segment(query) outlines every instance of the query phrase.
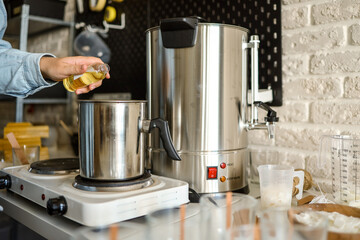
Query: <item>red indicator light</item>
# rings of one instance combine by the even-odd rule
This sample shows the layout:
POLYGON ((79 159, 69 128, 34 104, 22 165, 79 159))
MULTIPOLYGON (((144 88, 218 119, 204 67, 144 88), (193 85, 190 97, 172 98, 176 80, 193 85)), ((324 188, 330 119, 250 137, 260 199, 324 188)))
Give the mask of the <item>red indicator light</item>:
POLYGON ((220 165, 220 169, 221 167, 222 169, 226 168, 226 163, 222 162, 220 165))

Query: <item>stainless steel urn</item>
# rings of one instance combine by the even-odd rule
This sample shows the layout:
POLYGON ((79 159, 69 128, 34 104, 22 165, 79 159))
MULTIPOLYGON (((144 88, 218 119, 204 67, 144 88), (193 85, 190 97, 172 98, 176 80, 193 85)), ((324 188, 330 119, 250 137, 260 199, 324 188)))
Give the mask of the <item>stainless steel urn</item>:
MULTIPOLYGON (((248 130, 258 128, 269 128, 277 120, 276 113, 269 108, 268 121, 260 124, 257 120, 257 106, 265 107, 263 103, 255 101, 256 91, 252 96, 253 101, 248 103, 247 64, 247 49, 252 49, 252 69, 256 71, 258 40, 255 36, 248 42, 249 30, 236 26, 201 22, 198 18, 191 17, 160 20, 160 27, 151 28, 146 31, 147 55, 147 75, 148 85, 147 92, 149 104, 148 113, 150 118, 160 117, 168 121, 174 145, 182 160, 178 162, 168 161, 157 134, 151 133, 149 153, 151 158, 153 173, 187 181, 191 189, 198 193, 233 191, 247 192, 248 184, 246 170, 248 138, 248 130), (251 120, 248 113, 248 104, 252 105, 251 120)), ((251 78, 257 78, 257 71, 253 72, 251 78)))

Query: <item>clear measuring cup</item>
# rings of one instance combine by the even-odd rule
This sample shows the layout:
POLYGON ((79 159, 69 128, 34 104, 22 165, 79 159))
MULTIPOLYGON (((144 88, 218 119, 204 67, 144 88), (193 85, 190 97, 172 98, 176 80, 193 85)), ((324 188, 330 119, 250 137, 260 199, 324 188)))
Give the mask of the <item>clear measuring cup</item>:
POLYGON ((280 165, 262 165, 258 167, 260 182, 261 208, 264 209, 277 207, 281 207, 290 208, 291 206, 292 199, 293 181, 294 177, 299 177, 299 182, 295 187, 299 189, 299 192, 296 196, 297 199, 301 199, 303 190, 304 172, 302 171, 294 171, 294 168, 290 166, 280 165))
POLYGON ((358 139, 348 135, 326 135, 321 137, 321 142, 319 156, 319 168, 326 168, 331 166, 332 184, 332 193, 333 199, 336 203, 359 207, 360 207, 360 160, 360 139, 358 139))
POLYGON ((272 164, 279 164, 279 159, 278 155, 279 155, 277 151, 265 149, 260 149, 248 147, 249 160, 250 174, 250 179, 252 183, 259 184, 259 173, 257 168, 261 165, 272 164))

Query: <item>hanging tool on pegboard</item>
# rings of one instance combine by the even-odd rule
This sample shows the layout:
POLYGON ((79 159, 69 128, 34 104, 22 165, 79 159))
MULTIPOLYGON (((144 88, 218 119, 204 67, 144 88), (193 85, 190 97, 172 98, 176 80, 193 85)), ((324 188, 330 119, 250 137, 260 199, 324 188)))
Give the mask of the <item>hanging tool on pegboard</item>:
POLYGON ((123 6, 122 2, 124 2, 124 0, 108 0, 108 3, 105 9, 104 16, 104 20, 109 23, 117 24, 122 22, 121 19, 121 14, 124 13, 123 6))
MULTIPOLYGON (((85 28, 89 31, 92 32, 101 34, 102 37, 106 38, 108 33, 109 29, 114 29, 121 30, 125 28, 125 18, 126 16, 124 12, 122 11, 117 10, 114 3, 120 3, 124 1, 125 0, 111 0, 107 2, 106 0, 89 0, 89 9, 92 11, 96 12, 100 12, 104 11, 104 20, 102 21, 103 27, 88 25, 86 23, 82 22, 76 24, 75 27, 76 29, 85 28), (109 24, 109 22, 114 22, 116 19, 118 24, 109 24)), ((81 1, 83 0, 79 0, 77 1, 81 1)))
POLYGON ((106 0, 89 0, 89 7, 91 11, 100 12, 103 10, 106 4, 106 0))

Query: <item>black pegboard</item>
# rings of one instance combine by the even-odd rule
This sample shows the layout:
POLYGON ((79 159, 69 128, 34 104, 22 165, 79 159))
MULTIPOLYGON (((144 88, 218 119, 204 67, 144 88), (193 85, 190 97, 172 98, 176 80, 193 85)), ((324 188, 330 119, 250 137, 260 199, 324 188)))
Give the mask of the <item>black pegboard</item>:
MULTIPOLYGON (((126 25, 125 29, 121 30, 110 29, 108 33, 108 37, 103 39, 111 50, 112 54, 109 64, 111 79, 103 81, 103 85, 88 94, 81 95, 80 98, 89 98, 92 94, 97 93, 131 92, 133 99, 146 99, 146 53, 145 32, 148 27, 148 4, 146 0, 125 0, 121 3, 112 3, 113 6, 117 8, 119 14, 123 11, 126 15, 126 25)), ((84 1, 84 6, 85 10, 83 14, 77 14, 76 22, 84 22, 93 26, 101 27, 104 15, 104 12, 95 13, 90 11, 88 7, 88 1, 84 1)), ((113 24, 120 24, 120 20, 116 20, 113 24)))
POLYGON ((251 30, 251 34, 256 34, 260 36, 259 63, 259 87, 265 89, 270 86, 273 90, 273 94, 274 100, 271 105, 274 106, 282 106, 282 69, 281 36, 281 5, 280 0, 248 0, 244 8, 248 9, 246 14, 243 15, 243 20, 251 19, 246 22, 248 28, 251 30))
MULTIPOLYGON (((117 6, 126 13, 126 28, 123 30, 110 30, 109 36, 105 41, 112 50, 112 58, 110 63, 112 76, 110 81, 104 81, 104 86, 93 92, 131 92, 134 99, 146 99, 146 53, 145 30, 150 27, 157 26, 160 19, 173 17, 198 16, 202 17, 209 22, 223 23, 236 25, 244 27, 250 30, 250 34, 256 34, 260 36, 259 63, 259 87, 264 89, 270 87, 274 90, 274 100, 271 105, 276 106, 282 106, 282 86, 281 63, 281 4, 279 0, 173 0, 125 0, 117 6)), ((95 13, 87 11, 83 14, 78 16, 77 21, 83 21, 89 23, 100 24, 103 18, 103 13, 95 13)))

